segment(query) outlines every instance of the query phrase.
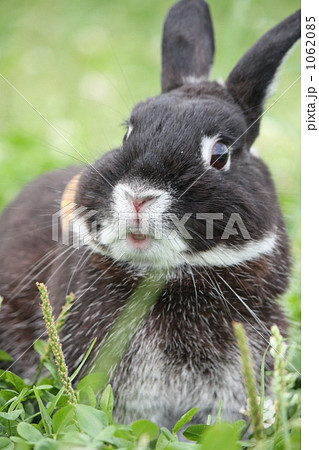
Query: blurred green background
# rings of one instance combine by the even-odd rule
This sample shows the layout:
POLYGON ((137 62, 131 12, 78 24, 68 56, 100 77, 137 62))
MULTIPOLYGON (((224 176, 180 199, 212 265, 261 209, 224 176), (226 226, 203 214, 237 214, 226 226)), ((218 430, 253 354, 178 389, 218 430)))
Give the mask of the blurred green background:
MULTIPOLYGON (((0 209, 13 198, 25 184, 44 172, 56 168, 78 163, 81 158, 73 147, 80 151, 91 162, 108 150, 121 144, 124 129, 120 125, 128 116, 135 102, 160 93, 160 47, 162 26, 166 13, 175 0, 67 0, 44 1, 0 0, 0 73, 21 92, 33 106, 66 137, 68 143, 11 87, 0 76, 0 209)), ((294 329, 298 331, 300 316, 300 291, 299 272, 300 250, 300 81, 297 81, 271 108, 264 116, 260 136, 255 144, 264 160, 269 164, 274 177, 291 239, 295 264, 294 274, 290 290, 283 300, 294 325, 294 329)), ((214 22, 217 50, 212 78, 224 80, 241 55, 265 32, 300 7, 298 0, 209 0, 214 22)), ((268 107, 300 76, 300 45, 298 45, 280 72, 276 93, 267 103, 268 107)))

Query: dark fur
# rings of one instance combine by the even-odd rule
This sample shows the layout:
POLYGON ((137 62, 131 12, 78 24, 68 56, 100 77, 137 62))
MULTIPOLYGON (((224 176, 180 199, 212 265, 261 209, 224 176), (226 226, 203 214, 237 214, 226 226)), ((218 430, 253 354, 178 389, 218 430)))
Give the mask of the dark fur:
MULTIPOLYGON (((130 120, 134 130, 122 147, 106 155, 83 171, 76 197, 76 203, 98 212, 98 221, 111 214, 112 185, 138 180, 171 193, 174 199, 168 210, 180 217, 186 212, 193 213, 186 226, 193 238, 189 243, 189 255, 221 244, 221 235, 231 213, 239 212, 252 239, 257 240, 276 227, 279 242, 272 253, 240 265, 223 268, 207 267, 171 269, 168 281, 142 328, 143 340, 134 340, 113 378, 117 418, 127 421, 153 413, 160 425, 170 426, 190 405, 188 399, 176 406, 174 397, 167 401, 158 413, 133 407, 127 393, 135 392, 139 385, 133 374, 139 361, 135 357, 148 340, 160 352, 165 372, 160 374, 163 386, 169 387, 173 376, 185 369, 195 373, 194 388, 202 383, 212 383, 210 404, 198 414, 198 421, 205 421, 205 414, 216 411, 225 370, 233 365, 234 379, 240 378, 235 360, 238 354, 231 326, 233 320, 244 322, 251 341, 258 374, 263 353, 268 344, 268 336, 262 325, 268 330, 275 322, 285 334, 288 323, 276 300, 287 288, 290 264, 289 247, 284 224, 271 177, 265 164, 248 151, 258 133, 259 120, 267 89, 283 57, 300 35, 300 12, 294 14, 266 34, 245 55, 230 74, 225 87, 213 82, 183 84, 183 78, 190 76, 206 77, 213 59, 213 33, 207 6, 202 0, 180 0, 168 15, 164 29, 162 86, 165 93, 138 104, 133 110, 130 120), (228 146, 233 144, 230 170, 224 172, 211 169, 206 174, 199 147, 203 135, 213 136, 218 134, 228 146), (224 212, 224 220, 218 222, 213 240, 204 239, 204 222, 195 218, 197 212, 224 212), (260 320, 260 325, 240 300, 244 301, 260 320), (99 174, 109 180, 109 185, 99 174)), ((0 292, 5 301, 1 313, 0 346, 18 358, 15 368, 28 375, 34 373, 37 357, 31 349, 21 355, 44 330, 35 281, 47 282, 55 314, 61 309, 66 294, 72 290, 78 298, 63 331, 63 346, 70 369, 74 370, 95 336, 100 344, 145 273, 131 262, 114 262, 110 257, 94 254, 87 258, 86 248, 68 252, 66 247, 51 240, 51 215, 58 210, 62 193, 67 183, 81 169, 75 168, 48 174, 28 186, 3 214, 0 223, 0 292), (37 261, 47 254, 43 266, 33 268, 37 261)), ((233 392, 228 404, 224 405, 226 418, 238 417, 239 392, 233 392)), ((226 241, 228 247, 246 243, 239 233, 226 241)), ((170 217, 165 217, 167 227, 172 228, 170 217)))

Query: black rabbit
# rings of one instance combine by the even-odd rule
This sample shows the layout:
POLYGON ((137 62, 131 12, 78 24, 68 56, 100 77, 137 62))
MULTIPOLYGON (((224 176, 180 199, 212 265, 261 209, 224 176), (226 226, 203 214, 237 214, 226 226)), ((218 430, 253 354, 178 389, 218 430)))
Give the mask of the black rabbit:
POLYGON ((287 289, 291 265, 287 235, 272 179, 266 166, 250 149, 258 134, 263 107, 273 79, 285 55, 300 36, 300 11, 290 16, 263 36, 239 61, 224 84, 207 81, 214 56, 214 36, 208 5, 202 0, 181 0, 172 7, 165 21, 162 46, 162 94, 138 104, 133 109, 122 146, 83 168, 75 167, 46 174, 26 187, 0 218, 0 293, 5 298, 1 312, 0 347, 9 351, 16 359, 15 367, 25 376, 33 376, 38 361, 31 345, 44 331, 35 280, 47 283, 55 315, 59 313, 68 292, 74 291, 76 300, 61 335, 66 359, 71 371, 75 369, 95 336, 98 342, 92 353, 93 360, 123 309, 145 277, 152 291, 152 280, 164 279, 163 286, 159 286, 156 300, 134 334, 124 355, 111 372, 111 381, 115 394, 115 418, 128 423, 139 418, 149 418, 161 426, 171 427, 180 416, 193 406, 200 407, 195 421, 206 422, 207 414, 217 414, 219 400, 223 400, 223 418, 231 420, 240 417, 239 410, 246 402, 238 350, 232 328, 232 321, 243 322, 250 340, 257 373, 269 339, 270 326, 277 323, 282 333, 286 333, 287 319, 275 300, 287 289), (61 204, 63 216, 57 229, 52 218, 58 216, 61 204))

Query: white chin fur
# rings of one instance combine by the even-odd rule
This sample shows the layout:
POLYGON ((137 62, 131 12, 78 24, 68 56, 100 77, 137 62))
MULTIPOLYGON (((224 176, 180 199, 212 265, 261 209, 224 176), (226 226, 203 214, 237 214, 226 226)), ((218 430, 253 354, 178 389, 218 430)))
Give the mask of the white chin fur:
MULTIPOLYGON (((159 240, 154 239, 149 248, 142 250, 131 249, 126 239, 116 239, 114 234, 111 239, 112 232, 109 227, 109 237, 113 242, 107 248, 107 250, 98 250, 95 246, 95 251, 106 254, 117 260, 128 262, 131 266, 143 267, 147 266, 166 269, 174 269, 182 266, 189 265, 199 267, 226 267, 237 266, 259 258, 264 255, 271 254, 275 249, 277 241, 277 234, 274 232, 269 233, 259 240, 246 241, 244 245, 237 247, 231 247, 224 244, 220 244, 212 249, 192 254, 187 253, 188 248, 185 241, 179 237, 172 239, 165 237, 159 240)), ((90 241, 88 245, 92 246, 90 241)))
POLYGON ((181 265, 181 253, 185 252, 187 248, 182 239, 169 239, 164 237, 160 240, 153 240, 149 248, 142 251, 130 248, 126 240, 119 240, 110 246, 109 250, 112 257, 121 261, 128 262, 132 265, 141 266, 147 266, 165 269, 173 269, 181 265))

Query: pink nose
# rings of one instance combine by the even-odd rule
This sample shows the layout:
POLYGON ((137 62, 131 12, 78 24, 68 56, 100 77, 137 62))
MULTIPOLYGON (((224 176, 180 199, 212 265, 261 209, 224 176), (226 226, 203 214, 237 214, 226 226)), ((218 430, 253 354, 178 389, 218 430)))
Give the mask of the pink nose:
POLYGON ((137 198, 135 197, 131 197, 131 200, 136 212, 139 212, 147 206, 149 206, 155 199, 155 198, 151 196, 146 196, 148 197, 141 197, 137 198))

